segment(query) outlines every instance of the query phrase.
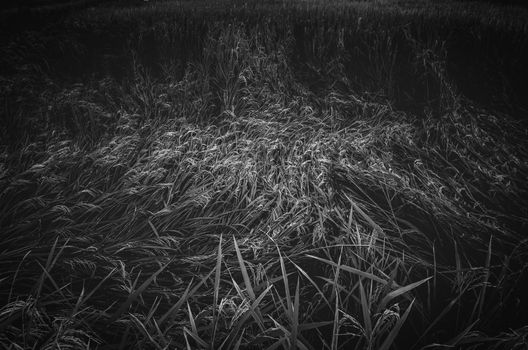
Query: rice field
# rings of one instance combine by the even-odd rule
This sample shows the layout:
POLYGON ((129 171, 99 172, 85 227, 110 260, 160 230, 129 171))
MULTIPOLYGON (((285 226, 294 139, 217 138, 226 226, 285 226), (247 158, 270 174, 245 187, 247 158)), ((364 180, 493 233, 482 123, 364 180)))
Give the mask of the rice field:
POLYGON ((528 132, 527 126, 528 30, 526 8, 469 2, 367 1, 215 1, 117 2, 91 6, 53 7, 1 13, 0 38, 0 270, 0 348, 11 349, 503 349, 526 349, 528 333, 528 229, 528 132))

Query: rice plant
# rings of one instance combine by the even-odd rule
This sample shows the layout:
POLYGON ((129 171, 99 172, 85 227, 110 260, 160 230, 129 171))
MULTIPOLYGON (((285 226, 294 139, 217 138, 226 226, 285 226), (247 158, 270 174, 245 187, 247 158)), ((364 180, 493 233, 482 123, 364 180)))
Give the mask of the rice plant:
POLYGON ((528 152, 523 83, 528 75, 523 59, 528 57, 525 10, 493 5, 444 2, 423 6, 417 2, 255 2, 227 1, 151 2, 140 5, 113 4, 86 8, 40 7, 26 13, 3 13, 0 79, 1 113, 0 153, 0 345, 7 349, 372 349, 522 349, 526 344, 527 241, 524 235, 528 221, 528 152))

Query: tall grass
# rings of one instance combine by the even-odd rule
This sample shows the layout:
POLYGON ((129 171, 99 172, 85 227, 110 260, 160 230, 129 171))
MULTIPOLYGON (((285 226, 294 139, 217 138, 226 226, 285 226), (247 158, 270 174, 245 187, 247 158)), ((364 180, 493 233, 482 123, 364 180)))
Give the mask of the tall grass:
MULTIPOLYGON (((4 235, 0 245, 0 342, 4 348, 273 349, 372 349, 449 347, 510 349, 521 348, 525 338, 526 245, 527 137, 523 122, 508 115, 516 111, 503 104, 486 104, 471 96, 454 73, 476 54, 486 62, 482 67, 497 67, 499 57, 491 46, 499 40, 503 47, 528 40, 521 24, 510 27, 483 14, 475 18, 454 13, 446 7, 439 11, 361 4, 333 7, 277 4, 274 9, 253 11, 243 5, 226 9, 163 3, 152 6, 122 9, 94 9, 74 14, 40 31, 23 30, 15 38, 3 39, 2 108, 3 129, 0 168, 0 226, 4 235), (470 51, 452 51, 470 39, 452 36, 465 27, 478 39, 470 51)), ((526 52, 521 49, 502 59, 514 65, 526 52)), ((497 72, 514 86, 518 77, 500 68, 497 72)))

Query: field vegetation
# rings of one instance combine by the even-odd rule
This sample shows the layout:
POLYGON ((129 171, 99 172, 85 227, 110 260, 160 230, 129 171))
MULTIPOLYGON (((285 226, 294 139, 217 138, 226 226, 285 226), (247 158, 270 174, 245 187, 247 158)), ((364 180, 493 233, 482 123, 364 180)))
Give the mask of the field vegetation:
POLYGON ((527 130, 528 18, 526 9, 473 2, 347 1, 217 1, 153 2, 127 5, 122 1, 91 7, 50 7, 1 13, 0 55, 0 348, 14 349, 526 349, 528 310, 528 134, 527 130))

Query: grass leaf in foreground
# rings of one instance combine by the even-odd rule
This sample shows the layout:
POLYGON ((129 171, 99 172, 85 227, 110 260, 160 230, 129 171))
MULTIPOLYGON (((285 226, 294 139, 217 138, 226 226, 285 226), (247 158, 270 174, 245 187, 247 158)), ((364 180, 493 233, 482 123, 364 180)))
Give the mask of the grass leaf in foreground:
MULTIPOLYGON (((358 276, 367 278, 372 280, 373 281, 381 283, 385 285, 389 283, 389 281, 387 281, 371 273, 365 272, 355 268, 345 265, 339 265, 341 269, 348 272, 358 275, 358 276)), ((339 266, 335 262, 315 256, 311 255, 306 255, 309 257, 320 261, 332 266, 336 267, 339 266)), ((400 287, 395 283, 393 283, 394 287, 400 287)))
POLYGON ((208 280, 212 273, 213 273, 214 269, 201 279, 199 283, 190 290, 192 285, 192 281, 191 281, 182 295, 178 301, 163 315, 159 318, 158 323, 160 325, 169 320, 178 312, 181 307, 191 296, 195 294, 198 289, 208 280))
POLYGON ((128 296, 127 300, 120 306, 116 312, 112 315, 108 321, 109 324, 117 320, 128 308, 140 295, 141 293, 145 291, 152 282, 175 258, 171 258, 169 262, 164 265, 154 273, 145 281, 141 285, 141 286, 128 296))
POLYGON ((255 294, 253 290, 247 270, 245 266, 245 263, 239 248, 235 237, 233 236, 234 245, 236 252, 239 264, 243 278, 246 289, 252 301, 256 300, 255 299, 255 294))
POLYGON ((380 308, 381 310, 385 308, 391 300, 412 290, 425 283, 430 280, 432 276, 405 286, 401 287, 388 293, 382 300, 380 304, 380 308))
POLYGON ((414 298, 403 315, 397 322, 388 335, 380 347, 379 350, 389 350, 400 330, 407 318, 409 314, 414 303, 414 298))
POLYGON ((211 343, 210 345, 212 349, 214 346, 215 339, 218 322, 218 317, 217 313, 219 292, 220 288, 221 267, 222 261, 222 235, 220 235, 216 262, 215 271, 215 277, 213 291, 213 317, 212 315, 213 330, 211 338, 211 343))

